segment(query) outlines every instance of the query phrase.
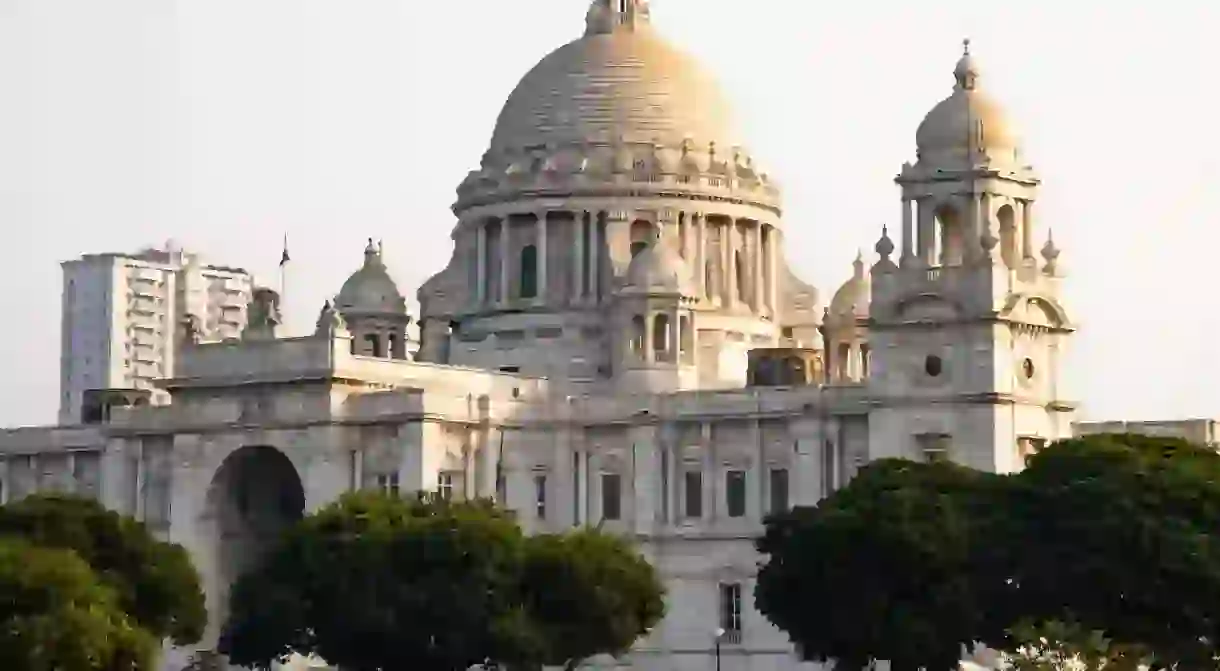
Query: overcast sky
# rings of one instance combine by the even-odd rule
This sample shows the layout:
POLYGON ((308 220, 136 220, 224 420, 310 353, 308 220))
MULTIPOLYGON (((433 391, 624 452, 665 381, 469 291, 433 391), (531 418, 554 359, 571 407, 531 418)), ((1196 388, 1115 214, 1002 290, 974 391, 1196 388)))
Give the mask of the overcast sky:
MULTIPOLYGON (((248 267, 272 282, 285 232, 293 259, 287 299, 290 325, 297 331, 310 327, 322 302, 360 262, 365 237, 382 238, 390 268, 409 295, 449 257, 454 189, 481 157, 503 99, 538 58, 582 32, 586 0, 0 0, 0 224, 4 233, 3 306, 9 321, 0 335, 0 367, 7 373, 0 425, 51 422, 58 403, 60 261, 88 252, 132 250, 172 238, 215 263, 248 267)), ((1220 415, 1215 297, 1220 99, 1211 66, 1220 61, 1220 2, 1062 2, 723 0, 653 0, 654 23, 718 74, 733 100, 748 144, 785 186, 787 257, 800 274, 817 285, 826 299, 850 273, 857 247, 871 250, 883 222, 898 227, 899 197, 891 179, 914 152, 914 131, 925 113, 949 92, 962 38, 969 36, 991 92, 1006 105, 1045 184, 1037 210, 1040 235, 1052 226, 1069 273, 1067 305, 1080 326, 1070 377, 1091 418, 1170 418, 1220 415)))

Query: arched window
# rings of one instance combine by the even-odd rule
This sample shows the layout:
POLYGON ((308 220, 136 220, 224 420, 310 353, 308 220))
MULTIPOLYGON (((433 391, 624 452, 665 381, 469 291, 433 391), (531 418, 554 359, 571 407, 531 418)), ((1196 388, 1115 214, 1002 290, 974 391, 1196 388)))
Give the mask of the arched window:
POLYGON ((939 242, 938 264, 944 266, 960 265, 963 260, 965 245, 965 234, 961 217, 950 205, 943 205, 936 212, 935 233, 939 242))
POLYGON ((838 357, 836 362, 837 370, 837 380, 842 381, 850 380, 851 375, 850 367, 851 353, 851 346, 847 343, 841 343, 838 348, 838 357))
POLYGON ((658 360, 668 360, 672 353, 670 347, 670 333, 671 327, 669 315, 663 314, 657 314, 653 319, 652 342, 654 351, 658 360))
POLYGON ((637 220, 632 223, 630 231, 630 238, 631 242, 630 249, 632 258, 634 258, 641 252, 649 246, 655 238, 654 228, 649 222, 642 220, 637 220))
POLYGON ((384 356, 381 339, 377 334, 366 334, 364 338, 366 345, 366 355, 379 358, 384 356))
POLYGON ((519 292, 520 298, 533 298, 537 297, 538 280, 537 276, 538 268, 537 248, 533 245, 525 245, 520 252, 520 265, 519 292))
POLYGON ((644 348, 646 332, 646 322, 643 316, 637 315, 632 318, 632 330, 630 343, 631 351, 636 354, 642 355, 644 348))
POLYGON ((1018 239, 1014 211, 1011 205, 1005 204, 997 211, 997 218, 999 226, 999 234, 1001 257, 1005 264, 1010 268, 1017 267, 1019 259, 1017 243, 1018 239))

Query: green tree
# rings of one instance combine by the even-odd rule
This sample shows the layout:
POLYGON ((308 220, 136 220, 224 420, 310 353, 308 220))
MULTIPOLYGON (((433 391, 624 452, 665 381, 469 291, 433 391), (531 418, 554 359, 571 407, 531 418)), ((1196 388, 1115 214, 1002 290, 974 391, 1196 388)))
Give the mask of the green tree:
POLYGON ((455 671, 494 661, 519 662, 532 635, 518 595, 525 540, 514 518, 487 502, 450 502, 436 498, 403 499, 370 492, 353 493, 302 520, 258 568, 239 579, 232 593, 231 616, 220 646, 235 664, 265 668, 293 652, 320 657, 347 670, 364 671, 406 667, 427 671, 455 671))
POLYGON ((1220 637, 1220 511, 1220 454, 1180 439, 1123 434, 1107 434, 1062 441, 1030 459, 1027 469, 1013 479, 1013 508, 1024 512, 1009 519, 1016 525, 1009 572, 1019 584, 1017 614, 1031 618, 1054 619, 1073 618, 1124 646, 1151 649, 1155 665, 1216 669, 1215 656, 1220 637))
POLYGON ((205 602, 198 575, 185 548, 156 539, 141 522, 107 509, 94 500, 58 494, 33 495, 0 507, 0 536, 16 536, 43 547, 72 550, 91 567, 103 582, 115 590, 121 609, 132 617, 136 624, 159 639, 167 638, 180 645, 198 642, 208 621, 205 602))
POLYGON ((563 534, 541 535, 528 538, 522 586, 528 615, 542 646, 541 661, 547 665, 574 669, 584 660, 598 654, 620 655, 628 650, 636 640, 650 631, 665 614, 664 588, 655 569, 627 540, 595 529, 582 529, 563 534))
POLYGON ((0 668, 27 671, 151 671, 156 658, 157 640, 125 613, 115 590, 104 583, 82 559, 70 550, 41 548, 13 538, 0 540, 0 668))
POLYGON ((1032 458, 1023 473, 1007 476, 989 475, 950 465, 881 460, 864 469, 853 482, 814 508, 798 509, 769 521, 758 548, 769 557, 760 573, 756 594, 761 611, 792 638, 810 659, 831 659, 856 668, 870 658, 890 659, 896 669, 956 667, 957 647, 979 642, 1010 654, 1009 664, 1017 669, 1052 668, 1069 659, 1088 668, 1123 669, 1147 662, 1154 668, 1215 668, 1220 631, 1220 500, 1220 457, 1213 450, 1174 439, 1102 434, 1056 443, 1032 458))
POLYGON ((962 646, 969 646, 988 625, 988 596, 979 585, 980 566, 973 551, 987 530, 980 524, 994 477, 947 463, 923 464, 899 460, 881 460, 861 470, 854 480, 814 508, 798 508, 770 519, 756 547, 769 558, 758 574, 755 595, 759 610, 792 638, 807 660, 836 662, 836 669, 861 669, 872 659, 887 659, 897 671, 924 667, 936 671, 957 668, 962 646))

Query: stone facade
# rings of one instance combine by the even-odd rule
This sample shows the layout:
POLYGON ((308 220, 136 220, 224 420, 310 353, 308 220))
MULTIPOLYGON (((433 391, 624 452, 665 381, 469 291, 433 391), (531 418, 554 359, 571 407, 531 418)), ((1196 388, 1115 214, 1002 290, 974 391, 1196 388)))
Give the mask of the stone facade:
MULTIPOLYGON (((622 663, 645 669, 708 669, 718 646, 726 670, 777 671, 798 666, 789 643, 751 605, 758 558, 751 545, 766 513, 818 502, 874 458, 949 459, 994 472, 1017 471, 1030 450, 1072 434, 1074 406, 1061 392, 1061 364, 1074 327, 1060 299, 1059 252, 1049 238, 1035 249, 1037 176, 1025 163, 998 107, 987 98, 969 50, 956 66, 952 93, 932 110, 917 132, 917 161, 901 167, 901 218, 881 233, 871 264, 858 257, 851 277, 827 304, 784 263, 780 189, 736 142, 727 107, 711 79, 651 29, 645 0, 593 0, 584 35, 544 58, 509 97, 483 161, 458 188, 453 256, 420 290, 420 344, 414 357, 406 335, 412 320, 378 246, 370 240, 361 266, 320 312, 313 336, 278 338, 278 296, 258 290, 249 311, 259 317, 242 339, 183 338, 174 377, 160 384, 173 400, 166 406, 108 407, 97 424, 0 431, 0 501, 47 489, 91 494, 190 550, 204 578, 213 621, 204 647, 213 644, 226 610, 227 587, 285 524, 355 488, 494 497, 516 511, 530 533, 596 523, 634 537, 668 582, 668 616, 622 663)), ((171 651, 168 668, 180 668, 186 651, 171 651)))

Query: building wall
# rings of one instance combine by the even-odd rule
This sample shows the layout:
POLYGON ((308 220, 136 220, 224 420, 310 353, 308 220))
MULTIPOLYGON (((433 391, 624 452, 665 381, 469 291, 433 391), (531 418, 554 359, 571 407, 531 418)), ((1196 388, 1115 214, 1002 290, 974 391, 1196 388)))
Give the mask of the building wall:
MULTIPOLYGON (((206 333, 215 338, 238 337, 245 322, 244 310, 251 291, 251 278, 244 270, 203 265, 192 254, 172 250, 146 250, 133 254, 90 254, 63 264, 61 348, 60 423, 79 422, 82 397, 85 390, 111 388, 156 389, 155 381, 174 374, 174 353, 182 317, 188 313, 197 315, 206 333)), ((154 401, 166 401, 164 394, 155 394, 154 401)))

